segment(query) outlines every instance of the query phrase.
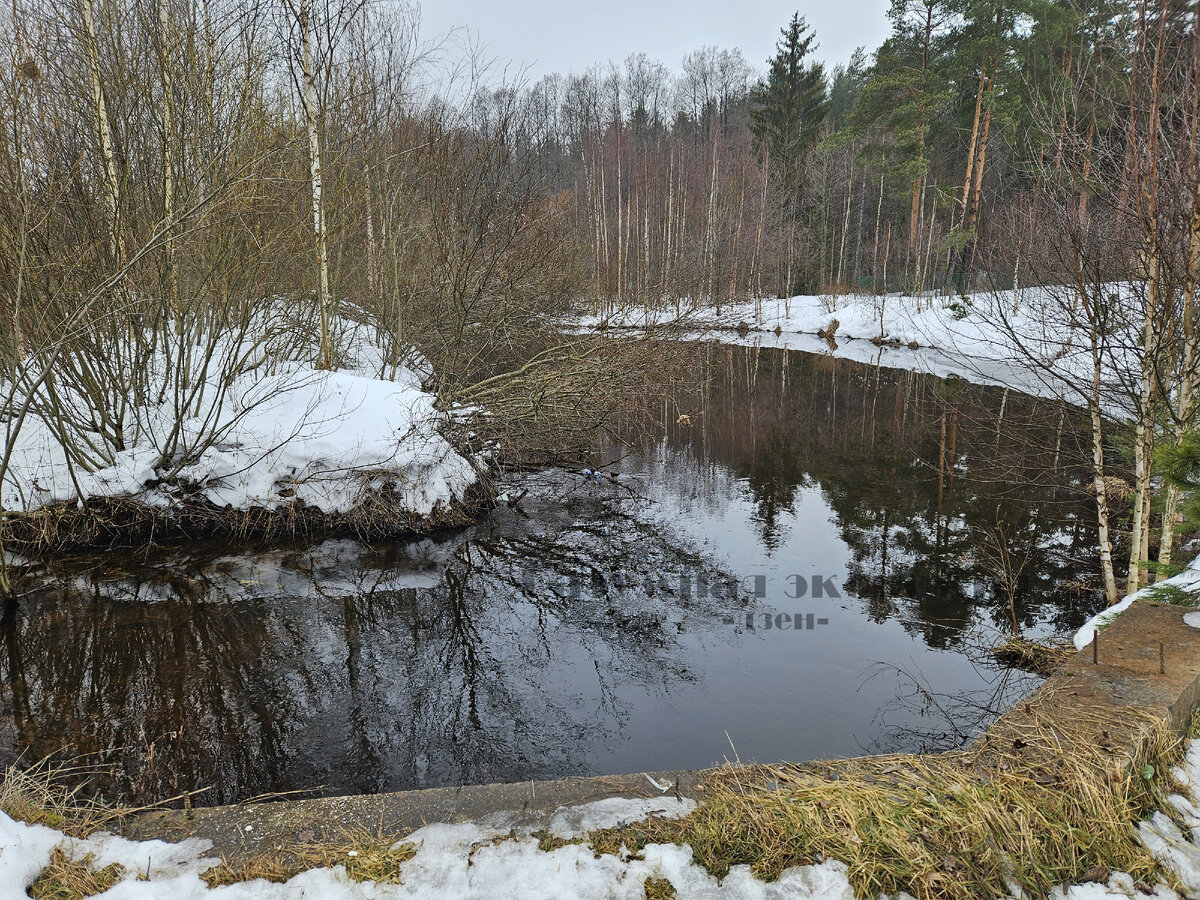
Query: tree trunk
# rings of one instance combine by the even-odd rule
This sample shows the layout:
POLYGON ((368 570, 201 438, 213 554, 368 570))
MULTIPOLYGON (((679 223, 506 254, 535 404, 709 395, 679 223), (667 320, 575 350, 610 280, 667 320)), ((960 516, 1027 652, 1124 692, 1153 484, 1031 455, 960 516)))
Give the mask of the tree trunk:
POLYGON ((977 96, 971 134, 967 156, 967 161, 961 200, 961 215, 960 222, 965 224, 972 183, 976 152, 980 130, 980 125, 984 93, 987 80, 985 68, 981 67, 978 80, 977 96))
POLYGON ((159 64, 163 95, 162 118, 162 163, 163 217, 169 230, 169 235, 165 245, 168 285, 172 305, 178 320, 180 299, 177 261, 177 247, 174 239, 175 229, 175 174, 174 149, 176 116, 175 111, 174 82, 170 49, 168 42, 172 33, 170 29, 168 0, 159 0, 158 6, 159 42, 159 64))
POLYGON ((1105 474, 1105 463, 1103 443, 1103 421, 1099 403, 1100 385, 1100 368, 1098 356, 1093 351, 1093 387, 1089 403, 1092 427, 1093 483, 1096 496, 1099 552, 1107 606, 1111 606, 1119 601, 1113 562, 1105 474))
POLYGON ((93 0, 78 0, 84 35, 85 52, 91 92, 92 110, 97 126, 97 135, 105 181, 105 199, 108 215, 109 244, 110 254, 117 267, 122 263, 124 256, 121 216, 120 187, 113 138, 105 98, 94 15, 93 0))
POLYGON ((303 101, 309 149, 313 220, 319 275, 320 346, 318 364, 322 369, 334 368, 334 352, 332 336, 332 301, 330 291, 328 258, 318 106, 312 44, 312 28, 310 0, 299 0, 297 17, 300 34, 303 101))
MULTIPOLYGON (((1196 305, 1197 293, 1200 289, 1200 88, 1193 80, 1192 85, 1192 102, 1188 132, 1189 147, 1187 177, 1190 181, 1192 207, 1188 235, 1188 250, 1185 268, 1185 279, 1182 289, 1182 326, 1184 339, 1182 359, 1180 366, 1176 442, 1181 442, 1187 430, 1193 427, 1195 383, 1195 368, 1197 360, 1196 305)), ((1168 485, 1159 555, 1160 570, 1159 577, 1167 577, 1166 569, 1171 563, 1174 540, 1174 529, 1177 524, 1180 492, 1174 485, 1168 485)), ((1200 31, 1194 37, 1196 50, 1200 52, 1200 31)), ((1200 75, 1200 71, 1193 69, 1193 79, 1200 75)))

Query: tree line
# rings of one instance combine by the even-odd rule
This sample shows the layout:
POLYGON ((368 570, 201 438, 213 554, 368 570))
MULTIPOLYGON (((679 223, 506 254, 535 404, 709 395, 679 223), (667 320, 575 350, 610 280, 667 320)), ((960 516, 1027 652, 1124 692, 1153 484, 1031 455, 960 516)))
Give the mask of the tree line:
MULTIPOLYGON (((443 403, 488 407, 530 446, 593 429, 629 390, 644 390, 657 349, 635 342, 589 343, 556 327, 581 301, 609 308, 714 305, 800 293, 983 293, 1034 284, 1046 290, 1077 367, 1059 389, 1091 412, 1097 505, 1108 597, 1117 595, 1112 535, 1128 534, 1131 587, 1169 563, 1184 487, 1155 488, 1165 447, 1187 448, 1195 421, 1196 295, 1200 262, 1200 194, 1197 3, 1185 0, 893 0, 885 42, 827 71, 815 57, 817 37, 798 14, 785 24, 763 71, 737 51, 703 47, 685 57, 677 74, 645 55, 529 84, 495 82, 476 58, 463 59, 453 77, 433 77, 449 52, 421 42, 413 7, 361 0, 12 0, 0 14, 0 350, 9 448, 27 415, 50 422, 74 464, 93 471, 148 435, 159 452, 155 470, 171 478, 213 438, 183 424, 219 404, 221 392, 239 372, 296 357, 328 370, 344 363, 347 327, 366 327, 384 349, 379 374, 429 359, 443 403), (1128 445, 1132 522, 1107 522, 1114 451, 1128 445), (174 407, 166 427, 139 411, 174 407), (1129 413, 1130 429, 1112 424, 1114 406, 1129 413)), ((1170 465, 1180 486, 1190 477, 1180 449, 1170 465)), ((999 327, 1013 330, 1002 306, 992 310, 999 327)))
MULTIPOLYGON (((1184 31, 1194 29, 1194 4, 1044 0, 895 0, 887 13, 892 33, 870 56, 862 48, 830 71, 814 58, 818 38, 800 15, 792 16, 761 73, 737 51, 707 47, 685 56, 678 75, 642 53, 574 75, 550 75, 519 91, 496 91, 522 110, 515 140, 533 148, 543 180, 572 195, 579 261, 586 266, 592 294, 617 303, 633 298, 654 304, 684 297, 703 304, 804 293, 964 291, 1036 283, 1042 275, 1028 264, 1039 226, 1030 216, 1031 199, 1041 188, 1069 177, 1070 153, 1084 143, 1088 154, 1100 153, 1128 115, 1136 54, 1153 22, 1166 17, 1184 31)), ((1079 173, 1078 202, 1085 208, 1098 187, 1093 171, 1079 173)), ((1184 85, 1170 81, 1163 88, 1177 98, 1184 85)))

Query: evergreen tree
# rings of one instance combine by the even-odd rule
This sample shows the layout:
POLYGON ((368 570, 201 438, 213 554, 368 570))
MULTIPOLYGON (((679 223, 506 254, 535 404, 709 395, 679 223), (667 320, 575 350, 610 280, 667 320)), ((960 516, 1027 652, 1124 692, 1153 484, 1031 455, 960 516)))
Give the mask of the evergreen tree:
POLYGON ((836 131, 845 125, 850 116, 857 98, 867 81, 869 70, 866 52, 861 46, 854 51, 848 64, 835 66, 830 80, 828 117, 830 128, 836 131))
POLYGON ((886 182, 907 198, 909 251, 913 253, 919 233, 922 198, 927 186, 932 146, 947 124, 946 116, 954 100, 945 70, 949 29, 955 10, 949 0, 894 0, 888 14, 893 33, 878 50, 869 80, 859 95, 849 125, 869 139, 871 155, 880 158, 886 182))
POLYGON ((821 63, 807 61, 814 48, 815 35, 798 12, 782 31, 775 56, 768 61, 769 69, 766 80, 758 85, 752 93, 752 126, 754 135, 768 150, 775 166, 783 175, 785 186, 795 198, 799 190, 804 161, 819 139, 829 108, 824 67, 821 63))

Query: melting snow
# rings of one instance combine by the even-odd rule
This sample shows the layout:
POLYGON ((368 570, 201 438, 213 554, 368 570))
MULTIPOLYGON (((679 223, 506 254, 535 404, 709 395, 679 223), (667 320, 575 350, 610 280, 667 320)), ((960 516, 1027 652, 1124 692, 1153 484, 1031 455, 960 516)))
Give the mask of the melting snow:
MULTIPOLYGON (((129 498, 160 508, 177 504, 185 493, 196 493, 220 507, 276 509, 299 501, 333 515, 351 512, 366 491, 392 490, 401 509, 423 516, 460 498, 476 478, 474 467, 440 433, 448 418, 435 408, 435 397, 421 389, 421 359, 397 370, 386 380, 366 374, 368 367, 323 372, 299 362, 265 360, 224 386, 211 378, 190 413, 179 417, 169 391, 165 402, 130 412, 131 445, 110 455, 111 465, 90 473, 70 464, 55 429, 32 414, 17 435, 10 465, 0 488, 3 509, 31 511, 55 502, 84 500, 92 497, 129 498), (177 426, 185 447, 194 447, 190 460, 172 460, 163 450, 177 426)), ((368 356, 376 349, 360 335, 355 348, 368 356)), ((76 404, 86 413, 86 400, 76 404)))
MULTIPOLYGON (((586 315, 571 321, 583 329, 601 325, 642 328, 679 321, 685 328, 698 329, 687 336, 697 339, 718 339, 723 343, 805 350, 946 377, 953 374, 972 382, 1010 387, 1031 395, 1063 399, 1082 405, 1091 383, 1091 353, 1085 330, 1067 324, 1061 301, 1046 288, 1031 288, 958 297, 924 296, 800 296, 723 305, 719 315, 714 308, 647 310, 634 308, 607 315, 586 315), (834 319, 837 323, 834 348, 815 335, 828 330, 834 319), (742 324, 758 329, 750 333, 728 331, 742 324), (868 342, 877 339, 888 342, 877 347, 868 342)), ((1102 365, 1105 390, 1101 402, 1108 415, 1128 415, 1127 402, 1117 387, 1138 366, 1132 354, 1137 341, 1109 341, 1102 365)), ((1123 295, 1134 290, 1130 285, 1109 285, 1108 292, 1123 295)))
MULTIPOLYGON (((746 865, 735 866, 719 881, 694 862, 690 846, 647 845, 640 857, 596 855, 587 844, 570 844, 549 852, 540 850, 528 827, 514 827, 514 819, 498 815, 484 822, 425 826, 404 839, 419 849, 402 867, 403 884, 391 885, 353 882, 342 866, 310 870, 280 885, 258 880, 209 890, 199 876, 218 862, 205 856, 210 845, 192 838, 176 845, 157 841, 135 842, 105 834, 78 841, 51 829, 15 821, 0 812, 0 900, 26 900, 25 892, 59 845, 71 858, 81 860, 90 854, 97 868, 117 862, 128 870, 123 880, 101 896, 107 900, 206 900, 211 897, 223 900, 386 900, 423 897, 450 900, 553 897, 642 899, 647 878, 668 879, 682 898, 748 900, 854 900, 845 865, 834 860, 787 869, 778 881, 769 883, 755 879, 746 865)), ((1144 844, 1178 877, 1190 896, 1200 895, 1200 814, 1196 793, 1200 785, 1200 741, 1188 741, 1185 758, 1174 774, 1193 796, 1172 795, 1168 800, 1185 822, 1186 836, 1164 813, 1158 813, 1137 827, 1144 844)), ((638 821, 650 815, 681 817, 692 811, 694 801, 659 798, 648 800, 611 799, 557 810, 549 830, 568 839, 588 831, 638 821)), ((1114 896, 1140 896, 1131 877, 1117 871, 1106 884, 1092 883, 1059 888, 1051 896, 1057 900, 1105 900, 1114 896)), ((1179 900, 1177 893, 1159 884, 1150 896, 1159 900, 1179 900)))

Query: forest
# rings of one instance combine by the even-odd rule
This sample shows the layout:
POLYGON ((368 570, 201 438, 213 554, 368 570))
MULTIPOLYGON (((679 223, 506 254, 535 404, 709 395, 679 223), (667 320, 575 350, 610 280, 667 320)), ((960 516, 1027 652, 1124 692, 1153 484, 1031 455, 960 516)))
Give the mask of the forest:
POLYGON ((1074 230, 1088 229, 1081 257, 1109 280, 1140 279, 1149 263, 1141 231, 1151 227, 1176 255, 1160 262, 1182 286, 1189 274, 1195 158, 1195 9, 1187 2, 895 0, 888 13, 891 35, 829 71, 813 57, 818 38, 799 14, 783 25, 774 57, 759 64, 734 49, 698 48, 673 69, 642 54, 529 83, 507 81, 504 70, 421 35, 417 8, 349 0, 294 0, 253 4, 190 0, 82 0, 61 4, 17 1, 0 14, 9 61, 0 77, 5 112, 0 157, 6 338, 12 351, 35 345, 57 306, 109 282, 179 303, 192 293, 312 295, 323 336, 335 305, 350 304, 397 328, 437 306, 451 319, 483 295, 516 302, 523 295, 651 304, 682 300, 703 304, 804 293, 957 291, 1071 280, 1062 259, 1074 230))
POLYGON ((366 329, 378 375, 422 368, 441 407, 489 410, 475 433, 544 459, 582 445, 626 395, 652 389, 647 374, 669 350, 661 342, 596 340, 559 327, 580 310, 672 309, 680 313, 800 294, 938 297, 960 317, 975 309, 1025 349, 1003 309, 980 298, 1032 286, 1044 291, 1038 315, 1066 335, 1060 351, 1083 361, 1065 374, 1031 357, 1092 420, 1094 479, 1107 598, 1117 600, 1113 542, 1130 549, 1129 588, 1169 567, 1184 492, 1200 467, 1194 444, 1197 285, 1200 274, 1200 40, 1196 4, 1179 0, 1085 3, 1074 0, 894 0, 885 42, 827 70, 815 57, 818 37, 798 13, 782 24, 774 56, 759 65, 734 48, 699 47, 673 69, 642 54, 529 83, 488 60, 422 35, 417 7, 350 0, 72 0, 16 0, 0 14, 8 61, 0 73, 0 279, 8 467, 23 423, 36 418, 60 449, 81 502, 87 493, 76 474, 108 470, 134 446, 153 445, 153 482, 196 488, 196 460, 221 441, 224 405, 242 376, 288 361, 330 373, 348 364, 366 329), (1131 522, 1109 522, 1107 492, 1133 495, 1131 522))
POLYGON ((1200 742, 1193 713, 1200 664, 1200 0, 890 0, 885 40, 830 62, 804 12, 781 7, 769 57, 753 59, 734 46, 699 46, 680 59, 597 59, 581 34, 575 71, 533 77, 522 62, 490 58, 469 33, 432 34, 410 0, 7 0, 0 16, 0 897, 193 897, 574 896, 1072 897, 1200 895, 1200 742))

